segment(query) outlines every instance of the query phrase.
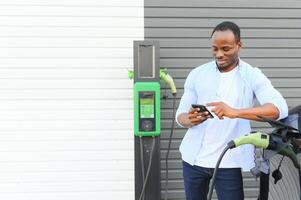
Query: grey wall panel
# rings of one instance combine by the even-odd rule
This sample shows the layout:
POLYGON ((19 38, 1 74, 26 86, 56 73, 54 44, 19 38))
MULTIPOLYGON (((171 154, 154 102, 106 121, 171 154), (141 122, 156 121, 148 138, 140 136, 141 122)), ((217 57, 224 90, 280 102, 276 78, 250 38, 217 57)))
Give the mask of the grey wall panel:
MULTIPOLYGON (((165 67, 175 79, 178 90, 176 105, 178 104, 183 93, 183 86, 187 75, 194 68, 211 60, 211 43, 210 36, 213 28, 222 21, 229 20, 236 22, 241 28, 243 47, 241 54, 241 58, 255 67, 259 67, 272 83, 285 97, 290 107, 301 104, 301 22, 300 18, 301 8, 301 1, 273 1, 269 0, 259 1, 208 1, 190 0, 186 1, 178 0, 145 0, 145 38, 160 40, 161 67, 165 67)), ((179 200, 185 198, 183 187, 182 172, 182 165, 178 148, 185 133, 184 129, 176 125, 174 132, 168 164, 169 170, 169 199, 175 199, 179 200)), ((162 82, 162 95, 168 95, 167 99, 161 101, 162 113, 161 153, 162 179, 162 198, 164 198, 165 182, 165 157, 167 150, 172 116, 172 101, 167 86, 162 82)), ((270 199, 280 199, 286 197, 285 199, 294 199, 296 195, 296 179, 291 181, 294 187, 283 187, 287 182, 281 182, 282 186, 272 186, 270 199), (287 189, 295 190, 288 193, 287 189)), ((257 198, 259 181, 257 183, 250 173, 244 173, 245 200, 253 200, 257 198)), ((271 129, 267 123, 251 122, 253 130, 270 131, 271 129)), ((288 177, 296 177, 294 171, 290 171, 291 166, 287 165, 283 173, 288 177)), ((273 167, 277 161, 277 157, 272 162, 273 167)))
MULTIPOLYGON (((191 23, 178 21, 174 21, 172 25, 170 22, 164 22, 163 18, 161 22, 153 23, 152 21, 146 20, 144 24, 148 26, 145 28, 145 36, 153 39, 170 38, 200 38, 198 39, 205 38, 210 38, 211 32, 214 27, 213 23, 211 28, 201 28, 202 24, 199 22, 191 23)), ((255 38, 268 38, 277 40, 280 39, 284 39, 288 38, 295 39, 301 39, 301 28, 281 29, 273 28, 263 28, 258 29, 254 28, 241 28, 242 35, 242 39, 255 38)), ((221 18, 219 22, 227 20, 221 18)), ((161 18, 154 18, 151 20, 157 20, 161 18)), ((237 22, 236 19, 232 21, 237 22)))
POLYGON ((213 1, 207 1, 191 0, 187 1, 177 0, 149 0, 145 1, 145 7, 150 8, 157 7, 162 8, 160 7, 175 8, 179 7, 182 8, 218 8, 229 9, 233 8, 244 9, 248 8, 249 9, 297 9, 301 8, 300 2, 294 1, 295 0, 281 1, 277 0, 277 1, 268 0, 262 1, 248 1, 244 0, 240 1, 232 1, 234 0, 228 1, 217 0, 213 1))
POLYGON ((157 7, 153 8, 149 7, 145 13, 148 17, 162 17, 168 18, 166 17, 197 18, 206 18, 204 19, 212 18, 238 18, 242 19, 249 18, 273 19, 277 18, 282 20, 284 18, 288 19, 289 18, 293 18, 291 19, 297 18, 300 14, 298 9, 283 8, 265 9, 261 9, 239 8, 227 8, 229 9, 221 8, 208 8, 204 7, 198 8, 195 7, 191 8, 175 8, 157 7))
MULTIPOLYGON (((214 26, 220 22, 220 18, 209 18, 211 19, 205 18, 176 18, 168 17, 160 18, 160 21, 155 21, 153 20, 158 19, 158 17, 151 17, 147 19, 146 18, 145 23, 151 27, 180 27, 178 26, 190 28, 191 27, 198 27, 209 28, 214 26)), ((296 29, 296 25, 300 27, 301 23, 301 21, 297 19, 280 19, 278 18, 276 22, 275 19, 258 18, 254 19, 248 18, 241 19, 243 18, 227 18, 223 17, 223 20, 232 21, 236 22, 236 23, 240 24, 242 30, 247 29, 254 28, 252 29, 261 28, 267 29, 278 28, 291 28, 296 29)))

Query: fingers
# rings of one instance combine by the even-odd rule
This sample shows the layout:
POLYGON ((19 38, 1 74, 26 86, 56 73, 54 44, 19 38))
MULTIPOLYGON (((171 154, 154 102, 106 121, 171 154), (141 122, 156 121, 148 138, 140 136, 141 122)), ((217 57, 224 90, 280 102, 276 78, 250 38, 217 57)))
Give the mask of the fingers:
POLYGON ((214 112, 216 116, 220 119, 224 119, 223 115, 224 117, 224 111, 221 109, 219 109, 215 112, 214 112))
POLYGON ((203 122, 208 119, 206 116, 197 116, 193 118, 190 118, 190 123, 193 125, 197 125, 203 122))
MULTIPOLYGON (((224 119, 225 111, 223 107, 224 106, 220 106, 220 103, 217 103, 215 107, 211 110, 219 119, 224 119)), ((216 104, 214 103, 209 103, 212 104, 216 104)))
POLYGON ((193 109, 190 109, 188 117, 191 124, 193 125, 197 125, 203 122, 209 118, 209 113, 207 112, 199 112, 198 109, 191 108, 193 109))
MULTIPOLYGON (((207 108, 212 106, 214 108, 209 111, 213 112, 220 120, 224 119, 224 117, 232 118, 236 118, 237 114, 237 110, 232 108, 223 102, 211 102, 206 104, 207 108)), ((208 112, 207 115, 209 114, 208 112)))
POLYGON ((189 111, 189 114, 196 113, 199 111, 199 108, 193 108, 191 107, 189 111))

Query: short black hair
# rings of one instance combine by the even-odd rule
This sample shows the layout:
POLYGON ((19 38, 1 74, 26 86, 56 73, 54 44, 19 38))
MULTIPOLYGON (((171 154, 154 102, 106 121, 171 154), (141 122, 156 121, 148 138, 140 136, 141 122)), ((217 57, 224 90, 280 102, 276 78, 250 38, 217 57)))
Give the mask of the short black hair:
POLYGON ((240 29, 238 25, 232 22, 228 21, 225 21, 221 23, 216 26, 212 32, 211 36, 211 38, 213 34, 217 31, 224 31, 228 30, 232 31, 234 35, 237 42, 240 42, 240 29))

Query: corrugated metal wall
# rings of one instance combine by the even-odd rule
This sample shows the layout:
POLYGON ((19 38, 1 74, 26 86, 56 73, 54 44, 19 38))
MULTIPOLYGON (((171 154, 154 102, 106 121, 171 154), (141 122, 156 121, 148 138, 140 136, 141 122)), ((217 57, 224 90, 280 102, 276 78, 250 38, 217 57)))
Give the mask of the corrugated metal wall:
MULTIPOLYGON (((236 22, 241 27, 243 47, 241 57, 246 61, 256 67, 260 67, 265 74, 269 77, 273 84, 285 97, 290 107, 301 104, 301 1, 192 1, 168 0, 164 1, 154 0, 145 0, 145 38, 150 39, 159 40, 161 47, 161 67, 166 67, 171 75, 175 78, 178 89, 178 94, 177 105, 183 92, 183 87, 185 79, 191 69, 212 59, 211 54, 210 35, 213 28, 222 21, 228 20, 236 22)), ((183 199, 184 196, 180 156, 178 148, 182 138, 185 133, 184 129, 176 127, 171 150, 169 162, 169 199, 183 199)), ((162 156, 162 197, 164 197, 165 158, 168 138, 170 129, 172 100, 162 100, 162 118, 163 124, 161 148, 162 156)), ((244 177, 245 195, 247 199, 256 199, 258 190, 258 182, 247 172, 244 177)), ((266 130, 268 126, 262 123, 253 123, 254 130, 266 130)), ((280 191, 286 193, 285 188, 280 191)), ((162 95, 166 93, 163 89, 162 95)))
POLYGON ((134 200, 134 179, 133 103, 133 81, 127 79, 127 69, 133 69, 133 40, 144 40, 143 0, 1 0, 0 5, 0 192, 0 199, 11 200, 105 200, 134 200))

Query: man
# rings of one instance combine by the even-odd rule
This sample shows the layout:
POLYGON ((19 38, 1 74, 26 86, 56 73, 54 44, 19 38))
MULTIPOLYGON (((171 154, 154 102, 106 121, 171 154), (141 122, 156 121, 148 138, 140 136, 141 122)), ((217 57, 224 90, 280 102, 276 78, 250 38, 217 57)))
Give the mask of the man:
MULTIPOLYGON (((183 171, 186 199, 189 200, 206 200, 209 187, 209 181, 213 174, 213 170, 220 154, 228 142, 242 135, 248 134, 251 130, 249 120, 258 120, 257 115, 279 120, 287 116, 288 110, 286 102, 280 93, 273 87, 268 79, 258 68, 254 68, 239 58, 239 52, 242 46, 240 39, 240 30, 238 26, 231 22, 223 22, 214 28, 211 36, 214 61, 205 64, 198 67, 191 71, 186 80, 184 87, 184 93, 181 99, 176 115, 176 120, 179 125, 188 129, 183 139, 180 147, 183 163, 183 171), (199 110, 191 107, 191 104, 201 104, 206 105, 213 114, 215 118, 209 118, 208 112, 198 112, 199 110), (253 107, 255 96, 262 106, 253 107)), ((225 155, 222 161, 216 177, 216 189, 219 200, 244 200, 242 176, 241 171, 249 171, 254 165, 254 150, 252 145, 243 145, 237 148, 229 150, 225 155)))

